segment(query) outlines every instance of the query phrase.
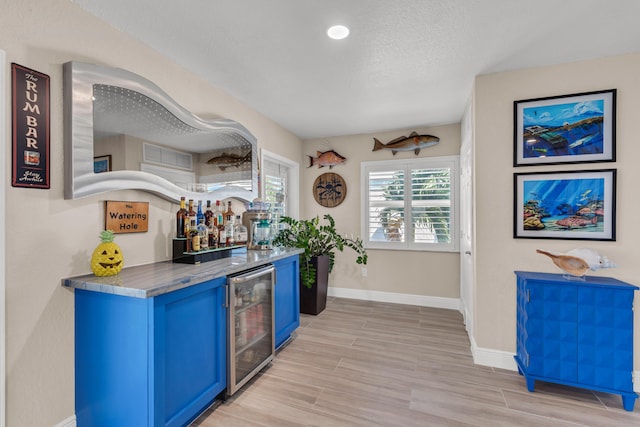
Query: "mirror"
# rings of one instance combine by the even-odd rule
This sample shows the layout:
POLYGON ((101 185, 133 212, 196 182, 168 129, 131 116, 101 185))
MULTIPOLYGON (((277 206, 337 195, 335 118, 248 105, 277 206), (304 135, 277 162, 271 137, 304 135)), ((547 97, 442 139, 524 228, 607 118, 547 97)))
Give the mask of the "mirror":
POLYGON ((249 201, 257 197, 257 140, 245 127, 234 121, 226 119, 201 119, 179 105, 155 84, 138 75, 125 70, 84 63, 69 62, 63 65, 64 79, 65 137, 65 198, 74 199, 113 190, 138 189, 149 191, 177 203, 181 196, 196 200, 237 198, 249 201))

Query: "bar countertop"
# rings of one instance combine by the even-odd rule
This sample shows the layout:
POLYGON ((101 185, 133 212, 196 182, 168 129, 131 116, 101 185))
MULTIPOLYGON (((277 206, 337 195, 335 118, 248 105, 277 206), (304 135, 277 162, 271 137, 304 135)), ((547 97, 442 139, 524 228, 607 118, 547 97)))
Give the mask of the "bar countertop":
POLYGON ((267 251, 258 251, 243 249, 234 249, 229 257, 199 264, 183 264, 166 261, 143 265, 123 268, 118 275, 101 277, 90 274, 62 279, 62 286, 72 288, 139 298, 149 298, 191 286, 200 283, 233 274, 264 265, 277 260, 300 254, 304 250, 297 248, 277 248, 267 251))

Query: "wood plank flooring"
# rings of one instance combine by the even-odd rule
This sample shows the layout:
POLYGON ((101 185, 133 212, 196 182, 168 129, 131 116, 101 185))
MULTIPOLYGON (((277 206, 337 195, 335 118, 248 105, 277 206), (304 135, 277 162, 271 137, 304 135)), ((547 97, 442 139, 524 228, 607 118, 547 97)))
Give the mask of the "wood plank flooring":
POLYGON ((450 310, 333 298, 329 298, 326 311, 317 316, 302 315, 301 324, 293 341, 280 351, 272 363, 232 398, 211 408, 192 424, 200 427, 305 426, 492 426, 598 426, 640 426, 640 404, 636 404, 636 412, 623 411, 620 396, 539 382, 534 393, 527 392, 524 378, 517 373, 473 364, 469 342, 460 313, 450 310))

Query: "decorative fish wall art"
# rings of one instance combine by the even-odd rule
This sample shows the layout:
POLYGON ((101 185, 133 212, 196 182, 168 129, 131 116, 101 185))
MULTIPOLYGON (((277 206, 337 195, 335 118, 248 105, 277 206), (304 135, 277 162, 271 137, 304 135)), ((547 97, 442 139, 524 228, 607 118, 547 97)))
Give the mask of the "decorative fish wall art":
POLYGON ((441 138, 431 135, 420 135, 413 131, 408 137, 402 136, 393 140, 386 144, 384 144, 374 137, 374 146, 372 151, 377 151, 383 149, 387 149, 391 150, 394 156, 399 151, 413 151, 417 155, 420 153, 421 149, 429 147, 438 144, 441 138))
POLYGON ((207 164, 214 165, 218 166, 222 171, 229 167, 238 167, 247 162, 251 162, 251 150, 246 155, 242 155, 226 153, 222 153, 220 156, 213 157, 206 162, 207 164))
POLYGON ((308 156, 310 161, 309 168, 317 164, 319 169, 327 165, 331 169, 336 165, 345 163, 344 162, 348 159, 333 150, 323 152, 317 151, 317 157, 308 156))

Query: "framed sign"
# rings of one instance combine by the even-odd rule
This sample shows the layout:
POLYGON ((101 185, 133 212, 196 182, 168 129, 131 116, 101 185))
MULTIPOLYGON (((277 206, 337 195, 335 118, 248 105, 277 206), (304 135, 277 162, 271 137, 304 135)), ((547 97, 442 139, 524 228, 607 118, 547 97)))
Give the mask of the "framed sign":
POLYGON ((97 173, 108 172, 112 170, 111 161, 111 155, 102 155, 104 156, 100 156, 94 157, 94 173, 97 173))
POLYGON ((335 207, 341 204, 346 196, 347 192, 347 187, 346 183, 342 177, 335 173, 324 173, 316 179, 313 185, 313 192, 316 202, 322 206, 327 207, 335 207))
POLYGON ((112 230, 114 234, 125 233, 148 232, 149 217, 148 213, 149 209, 149 202, 113 201, 105 201, 105 230, 112 230))
POLYGON ((616 175, 616 169, 603 170, 530 173, 514 173, 514 238, 543 238, 615 241, 616 175))
POLYGON ((615 161, 616 88, 602 91, 516 101, 514 103, 514 166, 523 166, 548 164, 598 162, 615 161))
POLYGON ((50 80, 49 76, 14 63, 12 63, 12 186, 18 187, 50 189, 50 80))

